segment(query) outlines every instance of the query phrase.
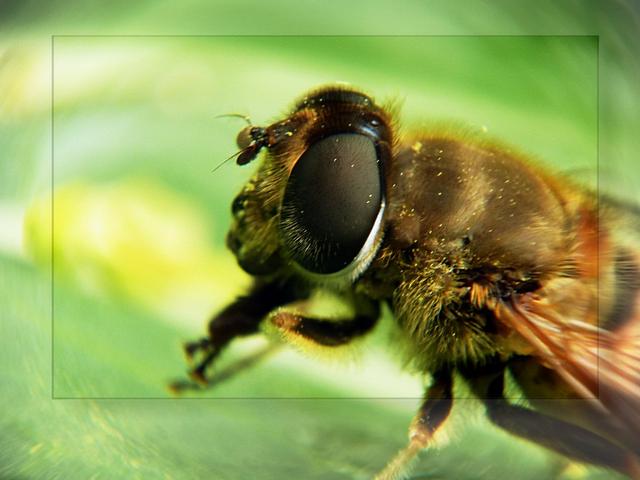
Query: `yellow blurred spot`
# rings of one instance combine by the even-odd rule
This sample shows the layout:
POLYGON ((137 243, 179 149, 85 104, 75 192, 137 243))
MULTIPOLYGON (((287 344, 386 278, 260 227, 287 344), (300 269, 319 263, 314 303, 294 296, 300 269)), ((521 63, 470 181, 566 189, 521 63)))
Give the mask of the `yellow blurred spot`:
POLYGON ((571 461, 569 461, 560 473, 559 477, 560 477, 566 480, 580 480, 589 477, 589 469, 583 464, 571 461))
POLYGON ((43 446, 43 443, 37 443, 30 448, 29 452, 30 454, 34 454, 38 452, 43 446))
POLYGON ((36 113, 50 109, 51 65, 50 52, 37 47, 34 43, 26 41, 10 47, 0 45, 0 93, 0 112, 2 112, 3 120, 24 118, 36 113))
POLYGON ((159 183, 135 178, 107 184, 94 184, 78 182, 60 187, 53 194, 53 210, 50 198, 42 198, 28 209, 25 221, 25 235, 26 249, 38 264, 49 267, 52 247, 55 279, 65 279, 92 295, 128 298, 165 317, 201 325, 202 320, 233 297, 239 285, 247 282, 247 278, 236 265, 231 252, 213 250, 207 215, 195 204, 159 183), (51 242, 51 216, 53 212, 53 242, 51 242))

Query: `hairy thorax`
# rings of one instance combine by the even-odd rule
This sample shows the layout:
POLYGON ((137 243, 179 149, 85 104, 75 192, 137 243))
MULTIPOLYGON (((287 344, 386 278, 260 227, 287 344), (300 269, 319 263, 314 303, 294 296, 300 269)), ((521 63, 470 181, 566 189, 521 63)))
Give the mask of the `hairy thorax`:
POLYGON ((514 354, 527 354, 531 350, 513 330, 503 328, 492 312, 498 302, 508 301, 510 297, 539 289, 542 283, 571 268, 566 254, 572 250, 574 222, 573 217, 574 203, 564 196, 560 187, 511 153, 506 154, 490 145, 464 143, 441 136, 417 139, 409 150, 397 152, 387 187, 390 212, 386 238, 372 269, 362 281, 362 288, 380 296, 386 295, 406 343, 408 362, 420 370, 432 370, 446 364, 464 365, 482 363, 495 356, 506 358, 514 354))

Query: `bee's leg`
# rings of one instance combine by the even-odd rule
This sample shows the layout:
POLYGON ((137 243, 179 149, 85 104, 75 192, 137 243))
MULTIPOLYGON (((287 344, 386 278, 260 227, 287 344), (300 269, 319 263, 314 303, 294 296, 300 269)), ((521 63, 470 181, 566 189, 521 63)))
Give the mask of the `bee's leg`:
MULTIPOLYGON (((207 385, 206 370, 224 349, 234 338, 253 334, 258 332, 260 323, 270 311, 279 306, 291 302, 297 298, 295 289, 289 285, 256 281, 248 294, 240 297, 215 316, 208 325, 208 336, 193 342, 189 342, 184 345, 185 354, 191 362, 197 354, 200 358, 195 365, 189 372, 191 379, 201 385, 207 385)), ((176 392, 196 387, 196 385, 179 381, 170 385, 170 389, 176 392)), ((247 365, 253 362, 248 361, 247 365)))
POLYGON ((375 478, 375 480, 394 480, 403 478, 408 474, 413 462, 421 450, 429 446, 432 442, 433 436, 444 423, 449 415, 453 404, 452 391, 452 373, 447 370, 434 375, 432 384, 427 391, 421 407, 411 423, 409 430, 409 444, 399 452, 375 478))
POLYGON ((504 384, 504 376, 501 374, 489 384, 487 397, 485 403, 489 419, 499 427, 515 435, 543 446, 565 456, 582 462, 600 465, 617 470, 636 479, 640 478, 640 470, 634 456, 625 449, 588 430, 571 423, 549 416, 537 411, 508 403, 503 394, 504 384))
POLYGON ((317 318, 306 315, 307 301, 295 302, 273 312, 269 317, 269 323, 280 331, 286 338, 303 339, 322 346, 333 347, 347 344, 352 340, 369 332, 377 322, 380 311, 378 303, 363 299, 357 299, 355 304, 356 308, 355 315, 349 318, 317 318))

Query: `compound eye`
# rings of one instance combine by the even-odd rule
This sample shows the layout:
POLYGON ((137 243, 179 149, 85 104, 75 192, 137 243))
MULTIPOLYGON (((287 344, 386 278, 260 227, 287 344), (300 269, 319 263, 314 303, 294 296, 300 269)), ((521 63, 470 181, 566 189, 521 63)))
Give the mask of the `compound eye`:
POLYGON ((368 240, 377 224, 376 220, 382 207, 383 198, 380 165, 375 146, 371 139, 364 135, 352 133, 342 133, 329 136, 311 145, 301 156, 293 168, 286 187, 282 205, 280 225, 285 250, 296 263, 308 271, 320 274, 335 273, 349 266, 366 247, 373 248, 368 240))

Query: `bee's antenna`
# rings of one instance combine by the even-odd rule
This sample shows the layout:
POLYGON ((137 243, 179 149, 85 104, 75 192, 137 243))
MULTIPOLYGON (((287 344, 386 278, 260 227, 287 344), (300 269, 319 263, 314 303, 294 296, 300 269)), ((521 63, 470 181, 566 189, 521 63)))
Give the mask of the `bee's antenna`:
POLYGON ((219 163, 216 167, 211 170, 211 173, 214 173, 216 171, 229 161, 240 155, 245 151, 243 150, 239 150, 239 151, 235 153, 226 159, 219 163))
MULTIPOLYGON (((251 127, 253 125, 250 118, 248 116, 236 113, 229 113, 217 115, 213 118, 225 118, 230 117, 243 119, 247 124, 247 125, 251 127)), ((244 152, 244 150, 240 150, 221 162, 214 168, 210 171, 213 173, 223 166, 227 162, 240 155, 244 152)))
POLYGON ((240 118, 244 120, 246 122, 248 126, 252 126, 253 125, 250 118, 248 116, 236 113, 230 113, 226 114, 217 115, 213 118, 220 118, 231 117, 240 118))

